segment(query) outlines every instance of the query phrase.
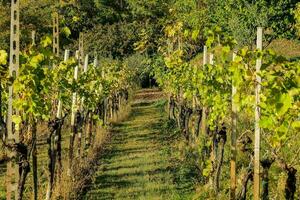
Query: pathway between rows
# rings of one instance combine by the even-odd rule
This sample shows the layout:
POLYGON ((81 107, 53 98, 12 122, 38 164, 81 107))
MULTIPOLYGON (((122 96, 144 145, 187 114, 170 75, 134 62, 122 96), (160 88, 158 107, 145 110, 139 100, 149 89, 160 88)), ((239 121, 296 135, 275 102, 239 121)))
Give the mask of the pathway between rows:
POLYGON ((107 146, 105 153, 100 160, 92 187, 85 198, 89 200, 112 199, 128 199, 132 200, 141 199, 149 200, 170 199, 180 199, 179 195, 173 182, 173 177, 169 160, 168 153, 170 146, 162 145, 163 141, 161 126, 166 117, 159 106, 157 106, 158 98, 161 94, 157 91, 153 90, 142 90, 137 94, 133 105, 131 114, 127 120, 117 125, 113 129, 113 134, 111 142, 107 146))

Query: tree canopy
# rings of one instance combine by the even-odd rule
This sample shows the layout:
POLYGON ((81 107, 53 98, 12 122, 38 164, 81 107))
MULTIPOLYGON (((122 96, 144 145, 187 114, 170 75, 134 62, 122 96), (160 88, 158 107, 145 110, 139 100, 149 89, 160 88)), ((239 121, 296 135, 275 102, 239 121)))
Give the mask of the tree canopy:
MULTIPOLYGON (((76 49, 79 32, 85 32, 88 36, 86 50, 96 52, 101 55, 109 55, 115 57, 126 57, 138 50, 143 53, 154 54, 158 51, 158 44, 164 36, 164 29, 168 26, 179 22, 183 24, 183 29, 194 35, 195 41, 187 41, 187 48, 193 49, 193 54, 197 54, 201 48, 206 28, 220 27, 224 31, 233 36, 241 46, 254 44, 256 27, 261 26, 265 27, 266 33, 266 38, 269 42, 277 38, 297 38, 296 30, 300 28, 296 23, 297 18, 299 23, 299 13, 297 16, 296 8, 297 0, 257 0, 259 1, 248 0, 153 0, 65 0, 63 4, 59 7, 49 0, 43 0, 37 1, 31 0, 21 1, 21 12, 22 48, 24 48, 30 43, 32 30, 38 30, 38 36, 47 35, 52 35, 52 23, 51 14, 57 7, 64 18, 61 21, 61 34, 66 35, 62 40, 63 45, 76 49)), ((1 49, 8 50, 9 38, 10 16, 10 0, 2 0, 0 3, 0 43, 1 49)))

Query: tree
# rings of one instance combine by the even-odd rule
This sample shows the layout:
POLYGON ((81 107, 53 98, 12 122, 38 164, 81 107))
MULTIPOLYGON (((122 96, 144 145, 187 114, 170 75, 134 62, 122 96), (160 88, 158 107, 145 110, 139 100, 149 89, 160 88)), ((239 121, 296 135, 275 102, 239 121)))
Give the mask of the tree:
POLYGON ((207 2, 209 17, 209 22, 210 26, 220 26, 235 38, 241 46, 254 44, 256 28, 260 26, 264 27, 266 31, 266 38, 269 43, 276 38, 291 38, 295 37, 295 31, 294 27, 295 21, 292 10, 296 7, 297 0, 261 0, 257 1, 247 0, 240 0, 236 1, 230 0, 208 0, 207 2))
MULTIPOLYGON (((52 21, 51 14, 53 10, 54 3, 50 0, 42 0, 38 1, 30 0, 20 1, 20 12, 22 13, 20 16, 20 27, 21 33, 20 38, 21 44, 21 49, 27 48, 31 43, 31 33, 33 30, 37 30, 37 38, 42 35, 48 34, 52 32, 52 21)), ((10 12, 10 1, 0 1, 0 29, 3 30, 0 34, 0 47, 3 49, 8 50, 9 48, 10 12)))

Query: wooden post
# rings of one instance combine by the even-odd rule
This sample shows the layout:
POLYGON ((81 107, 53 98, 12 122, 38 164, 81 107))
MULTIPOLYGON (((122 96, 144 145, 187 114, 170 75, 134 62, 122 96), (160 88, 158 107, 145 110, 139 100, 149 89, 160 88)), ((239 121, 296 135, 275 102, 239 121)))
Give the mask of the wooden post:
MULTIPOLYGON (((254 157, 254 200, 259 200, 260 198, 260 124, 259 126, 260 118, 260 106, 259 108, 260 100, 261 82, 261 78, 258 74, 262 65, 262 59, 258 58, 256 62, 256 85, 255 94, 256 98, 255 107, 255 128, 254 157)), ((258 50, 262 50, 263 29, 263 28, 259 27, 257 30, 257 48, 258 50)))
POLYGON ((208 63, 207 59, 208 55, 207 51, 208 52, 207 46, 204 46, 203 53, 203 66, 204 66, 208 63))
MULTIPOLYGON (((19 59, 20 51, 19 53, 20 45, 20 30, 19 17, 20 13, 19 6, 19 0, 11 0, 11 16, 10 39, 10 58, 9 71, 9 75, 15 79, 18 75, 19 65, 19 59)), ((10 159, 7 165, 7 184, 6 182, 7 189, 6 198, 7 200, 18 199, 18 193, 19 171, 19 166, 17 162, 18 161, 16 152, 7 152, 10 159)), ((13 131, 13 124, 12 119, 13 113, 17 113, 17 111, 13 112, 13 87, 11 84, 9 87, 8 105, 7 118, 7 123, 8 143, 13 145, 20 142, 19 134, 19 130, 13 131)))
MULTIPOLYGON (((237 133, 237 106, 235 100, 234 102, 234 98, 237 92, 237 89, 234 82, 232 80, 232 95, 231 99, 232 103, 232 123, 231 142, 231 151, 230 170, 230 198, 231 200, 235 200, 236 198, 236 163, 237 147, 236 143, 237 133)), ((236 57, 236 53, 233 53, 233 61, 234 61, 236 57)))
POLYGON ((81 32, 80 31, 79 38, 79 68, 82 69, 84 64, 84 40, 83 42, 84 34, 81 32))
POLYGON ((32 33, 32 46, 35 46, 36 44, 35 40, 36 36, 36 31, 33 30, 32 33))
POLYGON ((84 68, 84 73, 86 73, 88 69, 89 57, 88 53, 85 57, 84 68))
MULTIPOLYGON (((87 149, 86 148, 86 132, 83 127, 82 129, 81 127, 81 131, 80 131, 78 136, 79 140, 80 143, 81 143, 81 139, 83 139, 84 143, 83 141, 83 150, 87 149)), ((89 56, 90 55, 86 54, 84 64, 84 68, 83 66, 84 73, 86 73, 88 69, 89 60, 89 56)), ((81 103, 81 109, 80 109, 82 114, 84 114, 84 102, 85 98, 83 97, 82 96, 81 103)), ((80 145, 80 149, 81 149, 81 145, 82 144, 78 144, 80 145)))
POLYGON ((94 62, 93 63, 94 67, 98 67, 98 57, 99 56, 95 55, 94 62))
MULTIPOLYGON (((79 44, 78 61, 78 66, 79 64, 78 70, 80 71, 84 71, 84 43, 83 38, 84 40, 84 36, 83 32, 80 32, 79 37, 79 44)), ((77 147, 77 155, 79 158, 81 154, 81 150, 82 132, 82 127, 76 127, 78 128, 77 147)), ((82 102, 83 104, 83 97, 79 102, 79 110, 81 113, 79 114, 83 114, 82 111, 83 111, 83 107, 82 102)), ((76 111, 77 113, 77 110, 76 111)))
MULTIPOLYGON (((103 108, 102 110, 103 114, 102 112, 103 120, 102 118, 103 122, 104 127, 105 126, 107 121, 107 98, 104 97, 103 102, 103 108)), ((104 66, 101 66, 101 75, 102 79, 105 79, 106 73, 104 66)), ((104 91, 103 90, 103 86, 101 83, 100 88, 100 92, 104 91)))
POLYGON ((213 65, 214 63, 214 54, 210 53, 209 62, 210 65, 213 65))
MULTIPOLYGON (((73 92, 72 103, 72 108, 71 121, 71 125, 74 126, 75 124, 75 120, 77 109, 77 93, 75 92, 73 92)), ((75 68, 74 73, 74 80, 76 81, 78 78, 78 64, 75 68)), ((79 56, 78 54, 80 53, 77 51, 76 52, 76 57, 78 60, 79 56)))
MULTIPOLYGON (((88 53, 85 57, 85 59, 83 69, 84 71, 82 72, 86 73, 88 69, 89 60, 89 56, 88 53)), ((84 110, 84 97, 82 97, 81 102, 81 106, 80 111, 83 112, 84 110)))
MULTIPOLYGON (((204 104, 202 108, 202 113, 201 128, 201 134, 204 135, 206 134, 206 128, 207 108, 204 104)), ((204 69, 204 68, 207 63, 207 46, 204 46, 203 59, 203 71, 204 69)))
MULTIPOLYGON (((62 103, 60 99, 58 103, 57 113, 56 117, 59 119, 63 118, 62 117, 62 103)), ((69 58, 70 52, 69 50, 65 50, 64 58, 64 62, 67 62, 69 58)))
MULTIPOLYGON (((69 164, 68 175, 71 176, 72 165, 74 150, 74 144, 75 130, 75 126, 77 110, 77 95, 76 90, 74 93, 73 91, 72 100, 71 117, 71 129, 72 129, 70 134, 70 138, 69 155, 69 164)), ((76 81, 78 78, 78 65, 76 65, 74 72, 74 80, 76 81)), ((76 51, 76 57, 78 61, 79 59, 79 51, 76 51)))
MULTIPOLYGON (((213 186, 214 174, 216 162, 216 157, 214 141, 215 135, 213 135, 213 140, 212 138, 213 142, 211 148, 210 158, 212 166, 211 172, 211 176, 209 178, 209 183, 212 188, 213 186)), ((209 64, 212 65, 214 64, 214 54, 210 53, 209 58, 209 64)), ((207 129, 207 123, 206 125, 207 116, 205 112, 205 116, 204 123, 205 121, 204 126, 206 132, 207 129)), ((207 111, 207 108, 204 109, 207 111)))

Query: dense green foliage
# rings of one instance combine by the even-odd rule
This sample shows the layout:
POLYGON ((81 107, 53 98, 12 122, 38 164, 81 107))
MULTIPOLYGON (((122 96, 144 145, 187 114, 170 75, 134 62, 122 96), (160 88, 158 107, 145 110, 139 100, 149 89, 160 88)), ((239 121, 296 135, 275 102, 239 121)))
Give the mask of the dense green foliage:
MULTIPOLYGON (((227 0, 226 1, 220 0, 215 1, 207 0, 191 0, 187 1, 179 0, 171 0, 165 1, 157 0, 147 1, 125 0, 112 1, 100 0, 89 0, 87 1, 66 1, 59 9, 62 17, 61 22, 62 28, 67 27, 71 30, 70 35, 62 40, 62 45, 71 45, 75 51, 75 41, 81 31, 86 31, 88 35, 94 37, 87 37, 89 45, 93 41, 92 46, 85 47, 92 52, 96 51, 103 56, 110 55, 114 57, 122 57, 127 56, 133 53, 135 48, 141 51, 150 54, 155 54, 158 50, 158 43, 164 38, 163 27, 178 21, 183 22, 184 29, 192 32, 196 40, 188 42, 191 54, 194 55, 200 50, 204 40, 203 29, 218 26, 231 35, 238 41, 239 45, 254 45, 256 26, 263 26, 268 30, 266 38, 269 42, 277 38, 295 38, 295 22, 294 11, 296 7, 297 0, 281 1, 268 1, 264 0, 256 1, 241 0, 237 1, 227 0), (135 46, 132 44, 141 41, 135 46)), ((21 2, 21 14, 22 46, 24 47, 30 43, 32 30, 37 30, 38 35, 51 34, 51 14, 55 6, 52 1, 44 0, 36 2, 30 0, 21 2)), ((0 26, 2 31, 0 37, 0 48, 8 50, 9 38, 9 1, 2 1, 0 4, 1 15, 0 26)), ((66 29, 62 29, 61 34, 64 34, 66 29)))
MULTIPOLYGON (((10 0, 1 0, 0 5, 0 59, 1 99, 7 100, 7 87, 12 84, 16 97, 12 104, 20 113, 13 116, 16 130, 32 130, 22 136, 22 143, 28 148, 35 145, 33 130, 38 122, 54 121, 58 100, 63 104, 63 113, 76 115, 77 125, 71 131, 83 132, 80 117, 85 119, 86 127, 92 126, 93 122, 103 125, 107 116, 113 117, 113 112, 117 110, 121 98, 127 98, 129 89, 151 77, 155 77, 156 81, 169 97, 169 118, 176 122, 185 139, 179 144, 183 160, 194 167, 197 184, 200 189, 195 198, 201 199, 228 198, 229 172, 221 169, 229 169, 230 149, 226 142, 230 136, 232 123, 232 103, 238 107, 238 135, 239 149, 237 162, 239 181, 237 196, 241 199, 252 196, 252 190, 244 193, 252 176, 254 111, 256 76, 262 77, 261 108, 262 145, 263 191, 264 198, 279 196, 288 199, 299 198, 300 191, 295 189, 300 179, 296 175, 300 165, 299 160, 293 158, 293 154, 299 154, 299 141, 296 136, 299 131, 300 95, 300 62, 296 59, 290 60, 276 54, 270 50, 259 51, 255 49, 257 26, 264 27, 264 46, 268 46, 273 40, 280 38, 299 40, 300 26, 300 5, 297 0, 150 0, 74 0, 65 1, 61 4, 48 0, 35 1, 31 0, 21 1, 21 16, 20 20, 21 38, 21 54, 19 76, 14 80, 8 76, 8 60, 10 20, 10 0), (74 77, 78 60, 73 56, 67 61, 62 62, 52 54, 52 15, 54 11, 59 13, 60 49, 70 49, 73 55, 78 48, 78 36, 83 33, 84 53, 99 57, 99 66, 90 65, 85 71, 80 64, 78 79, 74 77), (203 64, 198 60, 205 44, 208 48, 209 55, 205 59, 211 62, 203 64), (263 66, 260 73, 254 72, 257 58, 263 58, 263 66), (36 45, 32 45, 31 31, 37 31, 36 45), (232 86, 238 90, 232 98, 232 86), (72 94, 76 94, 72 105, 71 98, 72 94), (232 53, 236 51, 236 58, 232 58, 232 53), (271 162, 267 168, 265 162, 271 162)), ((5 132, 2 120, 6 112, 6 104, 1 101, 1 134, 5 132)), ((71 134, 70 146, 71 152, 73 147, 74 134, 71 134)), ((79 140, 79 153, 82 148, 79 140)), ((72 154, 69 161, 72 166, 72 154)), ((27 156, 22 156, 28 162, 27 156)))
POLYGON ((295 30, 294 26, 295 22, 293 11, 298 1, 292 0, 287 1, 285 0, 280 1, 276 0, 267 1, 265 0, 254 1, 242 0, 237 1, 227 0, 221 0, 217 1, 209 1, 208 6, 210 20, 213 24, 221 27, 237 39, 240 45, 252 45, 255 40, 256 27, 261 26, 268 30, 266 37, 266 39, 270 41, 279 37, 295 38, 295 30))
POLYGON ((239 154, 243 158, 238 161, 238 175, 240 183, 238 187, 238 200, 247 197, 252 197, 253 193, 242 193, 243 189, 249 187, 243 181, 249 176, 244 172, 252 169, 252 155, 253 149, 252 144, 253 140, 256 75, 262 76, 262 91, 260 95, 261 101, 259 105, 261 113, 260 125, 262 129, 262 153, 261 166, 266 170, 264 163, 271 160, 271 170, 261 172, 272 174, 271 188, 268 187, 269 181, 268 174, 263 174, 264 189, 261 195, 273 198, 279 193, 275 186, 277 181, 278 187, 282 187, 278 182, 283 173, 287 174, 286 182, 282 191, 280 199, 299 196, 296 186, 295 174, 299 169, 299 162, 290 155, 299 151, 299 141, 294 140, 299 130, 299 113, 300 109, 299 88, 300 66, 299 61, 290 61, 281 56, 277 55, 270 50, 261 51, 251 50, 251 46, 238 49, 239 43, 229 34, 217 27, 206 32, 206 43, 209 54, 205 59, 210 61, 204 65, 188 61, 189 49, 185 46, 189 36, 182 22, 177 22, 173 26, 169 25, 165 27, 166 38, 167 42, 161 44, 161 54, 154 68, 155 77, 159 84, 170 97, 170 118, 177 120, 178 125, 186 139, 182 144, 185 157, 194 165, 198 166, 198 173, 201 178, 198 199, 213 199, 217 198, 226 199, 229 194, 226 190, 229 183, 225 177, 229 176, 228 171, 221 172, 224 163, 230 158, 225 156, 230 154, 230 146, 225 146, 231 132, 229 131, 232 126, 232 104, 237 105, 239 154), (259 75, 255 71, 257 57, 263 59, 263 66, 259 75), (232 87, 236 87, 237 93, 232 97, 232 87), (243 160, 247 157, 251 158, 250 162, 243 160), (203 128, 199 131, 200 121, 203 128), (237 56, 233 59, 234 50, 237 56))

